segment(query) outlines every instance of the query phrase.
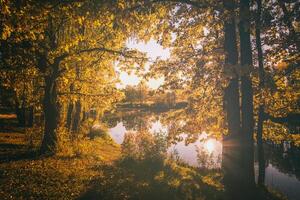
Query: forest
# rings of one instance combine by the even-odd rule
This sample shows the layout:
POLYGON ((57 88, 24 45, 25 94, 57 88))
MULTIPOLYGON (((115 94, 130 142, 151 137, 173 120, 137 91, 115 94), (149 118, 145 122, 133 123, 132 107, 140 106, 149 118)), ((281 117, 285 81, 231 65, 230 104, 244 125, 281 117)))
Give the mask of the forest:
POLYGON ((226 200, 241 199, 285 199, 296 200, 300 197, 300 1, 294 0, 0 0, 0 199, 206 199, 226 200))

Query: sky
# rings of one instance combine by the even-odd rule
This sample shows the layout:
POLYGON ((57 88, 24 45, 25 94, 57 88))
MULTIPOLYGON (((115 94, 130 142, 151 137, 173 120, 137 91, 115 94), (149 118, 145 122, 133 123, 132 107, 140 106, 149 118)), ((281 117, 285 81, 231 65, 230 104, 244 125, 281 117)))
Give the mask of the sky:
MULTIPOLYGON (((166 59, 170 57, 170 51, 169 49, 165 49, 154 40, 152 38, 150 41, 146 43, 142 42, 137 42, 134 40, 130 40, 126 43, 128 48, 136 49, 142 52, 145 52, 150 59, 154 60, 159 57, 162 59, 166 59)), ((127 86, 128 85, 136 85, 140 82, 141 78, 133 74, 129 74, 123 71, 117 70, 120 74, 120 79, 121 83, 117 85, 119 88, 123 88, 127 86)), ((157 89, 163 82, 163 78, 158 78, 160 79, 150 79, 147 83, 148 86, 153 89, 157 89)), ((146 70, 148 70, 151 63, 147 63, 146 66, 146 70)))

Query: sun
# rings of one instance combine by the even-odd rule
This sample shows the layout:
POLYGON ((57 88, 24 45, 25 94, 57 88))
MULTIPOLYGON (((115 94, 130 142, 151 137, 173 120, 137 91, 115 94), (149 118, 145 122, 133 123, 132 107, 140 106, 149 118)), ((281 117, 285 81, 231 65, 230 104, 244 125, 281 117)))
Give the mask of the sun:
POLYGON ((215 147, 214 143, 210 138, 209 140, 205 142, 205 149, 209 152, 207 153, 212 153, 214 151, 215 147))

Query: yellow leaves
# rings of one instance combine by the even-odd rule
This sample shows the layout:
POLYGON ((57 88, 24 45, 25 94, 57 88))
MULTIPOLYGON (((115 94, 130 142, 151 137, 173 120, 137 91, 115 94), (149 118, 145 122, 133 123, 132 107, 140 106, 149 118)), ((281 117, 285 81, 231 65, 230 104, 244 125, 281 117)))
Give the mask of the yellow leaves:
POLYGON ((291 136, 294 142, 295 146, 300 147, 300 135, 299 134, 297 135, 293 135, 291 136))
POLYGON ((79 44, 81 42, 85 39, 84 38, 82 35, 78 35, 74 38, 69 38, 71 39, 70 41, 66 41, 66 43, 65 44, 61 46, 61 49, 65 52, 69 53, 70 52, 72 48, 76 48, 79 44))
POLYGON ((95 20, 93 23, 94 28, 95 27, 97 27, 101 26, 100 20, 95 20))
POLYGON ((126 1, 122 0, 120 0, 117 2, 117 6, 121 9, 124 9, 126 6, 126 1))
POLYGON ((39 34, 39 40, 43 40, 44 38, 44 34, 39 34))
POLYGON ((4 25, 3 30, 1 35, 1 39, 4 40, 8 39, 10 37, 12 30, 12 28, 5 24, 4 25))
POLYGON ((114 20, 115 16, 116 15, 112 14, 110 16, 110 20, 114 20))
POLYGON ((91 39, 90 42, 91 45, 94 46, 98 43, 97 42, 95 39, 91 39))
POLYGON ((172 187, 176 188, 180 186, 181 183, 179 179, 177 178, 172 178, 172 179, 168 181, 168 185, 171 187, 172 187))
POLYGON ((0 7, 1 13, 7 15, 11 14, 11 13, 10 9, 8 5, 9 1, 7 0, 0 0, 0 7))
POLYGON ((32 40, 36 40, 37 39, 35 33, 32 31, 29 32, 29 36, 32 40))
POLYGON ((204 176, 202 180, 203 180, 203 182, 209 185, 214 187, 218 190, 220 190, 224 189, 224 187, 221 182, 222 175, 219 173, 215 173, 217 174, 213 174, 204 176))
POLYGON ((68 45, 67 45, 63 48, 65 52, 69 52, 69 50, 70 46, 68 45))
POLYGON ((289 64, 284 61, 279 61, 276 65, 276 69, 281 70, 287 69, 288 65, 289 64))
POLYGON ((78 17, 77 21, 79 25, 83 25, 85 20, 85 17, 83 16, 79 16, 81 17, 78 17))

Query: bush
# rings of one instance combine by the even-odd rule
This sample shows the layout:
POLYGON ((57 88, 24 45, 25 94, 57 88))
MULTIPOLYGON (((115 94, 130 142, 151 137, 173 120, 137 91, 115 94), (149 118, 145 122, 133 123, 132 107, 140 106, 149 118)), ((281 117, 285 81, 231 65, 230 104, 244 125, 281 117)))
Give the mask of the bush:
POLYGON ((56 131, 59 131, 57 144, 56 155, 60 157, 91 157, 89 156, 96 157, 100 155, 97 155, 97 149, 94 148, 101 145, 103 145, 103 143, 108 144, 114 145, 114 144, 110 136, 107 132, 102 129, 98 132, 94 132, 92 136, 93 140, 92 141, 88 139, 82 135, 78 135, 82 137, 79 137, 71 139, 70 137, 70 133, 66 128, 62 127, 61 127, 56 131))
POLYGON ((57 137, 58 136, 57 140, 57 144, 56 155, 64 157, 72 157, 76 154, 74 154, 73 146, 72 142, 70 138, 70 134, 68 130, 64 127, 60 126, 56 131, 58 131, 57 137))
POLYGON ((99 137, 107 140, 111 140, 111 138, 108 132, 108 128, 101 124, 94 124, 90 129, 89 134, 88 132, 88 137, 91 139, 93 139, 97 137, 99 137))
POLYGON ((165 136, 161 133, 158 133, 152 134, 148 132, 142 132, 136 133, 134 132, 130 132, 125 134, 124 141, 122 144, 122 151, 124 158, 128 158, 139 161, 140 160, 144 160, 161 161, 166 157, 167 149, 167 144, 165 136))

